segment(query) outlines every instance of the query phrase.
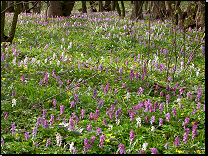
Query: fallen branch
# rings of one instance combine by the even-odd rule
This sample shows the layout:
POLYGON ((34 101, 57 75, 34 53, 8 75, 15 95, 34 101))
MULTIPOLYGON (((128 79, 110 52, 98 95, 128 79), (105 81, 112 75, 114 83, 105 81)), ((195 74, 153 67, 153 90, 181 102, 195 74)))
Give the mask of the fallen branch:
POLYGON ((51 99, 66 92, 80 85, 81 84, 82 84, 93 78, 98 75, 100 75, 98 74, 100 73, 96 74, 93 76, 81 82, 66 90, 60 93, 48 98, 37 104, 33 106, 34 109, 36 105, 39 105, 40 107, 41 103, 42 103, 51 99))

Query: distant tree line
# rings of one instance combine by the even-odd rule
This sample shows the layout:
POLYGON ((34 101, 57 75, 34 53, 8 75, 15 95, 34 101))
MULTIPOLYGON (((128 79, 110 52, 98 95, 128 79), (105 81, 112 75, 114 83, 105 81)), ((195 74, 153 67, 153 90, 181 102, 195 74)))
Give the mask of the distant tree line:
MULTIPOLYGON (((178 25, 182 29, 187 29, 188 27, 197 28, 202 27, 205 31, 205 1, 186 1, 186 4, 182 10, 182 1, 131 1, 132 8, 132 12, 130 18, 130 19, 134 21, 139 19, 143 19, 143 13, 145 12, 150 14, 151 19, 159 19, 163 20, 167 18, 170 18, 173 24, 178 25)), ((65 17, 70 16, 76 2, 77 1, 1 1, 1 42, 12 42, 15 34, 17 19, 18 21, 18 14, 22 12, 31 13, 31 9, 35 13, 41 13, 41 8, 44 2, 47 6, 45 11, 46 17, 65 16, 65 17), (4 31, 5 23, 5 12, 14 12, 14 14, 11 29, 8 35, 5 35, 4 31)), ((77 10, 83 13, 87 13, 87 11, 92 12, 117 11, 119 18, 125 18, 125 8, 124 1, 81 1, 83 7, 77 10)))

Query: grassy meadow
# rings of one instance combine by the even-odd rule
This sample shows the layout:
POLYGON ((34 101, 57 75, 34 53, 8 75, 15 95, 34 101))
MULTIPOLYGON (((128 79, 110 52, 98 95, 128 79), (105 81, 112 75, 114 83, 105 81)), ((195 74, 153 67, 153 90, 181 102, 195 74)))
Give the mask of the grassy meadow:
MULTIPOLYGON (((46 22, 44 10, 41 14, 23 13, 19 14, 15 37, 12 44, 2 42, 1 49, 1 154, 108 154, 149 154, 153 153, 166 154, 205 154, 205 44, 200 42, 204 31, 189 28, 185 32, 174 25, 168 19, 164 21, 158 20, 149 20, 147 15, 144 20, 134 22, 129 20, 132 8, 130 1, 125 3, 127 16, 123 19, 119 19, 117 12, 93 13, 82 14, 77 11, 81 6, 81 2, 76 2, 71 17, 48 18, 46 22)), ((6 13, 6 35, 10 29, 13 13, 6 13)))

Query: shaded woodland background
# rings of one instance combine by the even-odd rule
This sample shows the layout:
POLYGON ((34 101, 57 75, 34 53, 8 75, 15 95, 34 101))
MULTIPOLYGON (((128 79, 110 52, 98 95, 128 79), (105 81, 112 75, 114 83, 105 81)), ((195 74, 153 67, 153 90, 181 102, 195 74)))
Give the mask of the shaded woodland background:
MULTIPOLYGON (((135 21, 139 19, 144 19, 143 15, 144 13, 149 14, 149 19, 152 20, 156 19, 160 19, 164 22, 164 19, 170 19, 174 25, 178 25, 178 27, 185 30, 190 27, 194 28, 196 27, 197 29, 201 27, 205 33, 205 1, 131 1, 132 9, 130 20, 135 21)), ((65 17, 72 16, 72 11, 74 8, 74 4, 79 1, 1 1, 1 42, 8 42, 12 43, 15 35, 16 26, 18 19, 18 14, 23 12, 28 13, 36 13, 40 14, 42 9, 46 15, 46 19, 52 17, 63 16, 65 17), (7 12, 14 13, 12 24, 9 34, 5 34, 4 30, 5 24, 5 13, 7 12), (46 7, 43 9, 44 5, 46 7)), ((96 12, 102 12, 117 11, 119 18, 122 19, 124 18, 126 13, 125 8, 124 1, 81 1, 82 7, 77 10, 81 13, 96 12)))

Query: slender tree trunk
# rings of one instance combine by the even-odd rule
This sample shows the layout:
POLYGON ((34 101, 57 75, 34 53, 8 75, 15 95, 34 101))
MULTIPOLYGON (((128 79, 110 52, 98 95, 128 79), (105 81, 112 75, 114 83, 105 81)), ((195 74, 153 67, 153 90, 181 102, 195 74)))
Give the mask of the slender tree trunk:
POLYGON ((175 7, 175 11, 176 9, 178 13, 178 25, 181 29, 185 29, 184 28, 183 16, 182 11, 179 6, 180 6, 181 1, 176 1, 175 7))
MULTIPOLYGON (((4 12, 2 13, 1 14, 1 42, 5 42, 4 32, 5 18, 5 12, 4 12)), ((5 10, 6 8, 6 1, 1 1, 1 11, 5 10)))
POLYGON ((119 15, 120 18, 121 16, 121 11, 119 7, 118 1, 115 1, 115 5, 118 13, 119 15))
MULTIPOLYGON (((11 28, 8 39, 7 38, 7 42, 8 42, 12 43, 13 39, 14 39, 16 27, 18 18, 18 14, 20 13, 20 5, 19 4, 15 6, 15 13, 14 14, 12 23, 11 28)), ((20 2, 18 1, 16 1, 16 4, 20 2)))
POLYGON ((87 13, 86 1, 82 1, 82 11, 83 13, 87 13))
POLYGON ((99 12, 103 12, 103 10, 104 10, 102 1, 98 1, 99 8, 99 12))
POLYGON ((122 11, 122 18, 126 17, 125 16, 125 9, 123 1, 121 1, 122 11))
POLYGON ((115 1, 111 1, 111 11, 115 11, 115 1))

